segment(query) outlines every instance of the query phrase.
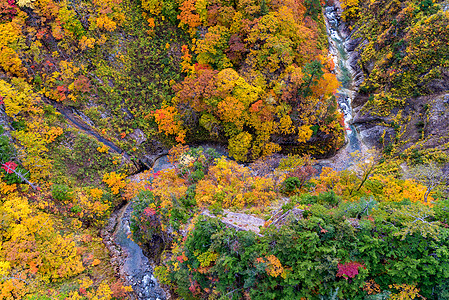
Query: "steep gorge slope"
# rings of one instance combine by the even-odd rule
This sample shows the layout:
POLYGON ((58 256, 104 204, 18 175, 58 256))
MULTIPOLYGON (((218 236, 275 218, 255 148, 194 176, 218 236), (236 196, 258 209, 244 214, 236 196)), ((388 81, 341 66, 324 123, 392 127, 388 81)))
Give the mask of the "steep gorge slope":
MULTIPOLYGON (((131 296, 123 281, 117 280, 106 249, 98 237, 98 232, 114 209, 133 198, 137 192, 125 180, 126 175, 136 172, 143 164, 148 166, 170 146, 179 142, 213 141, 228 145, 235 160, 248 161, 277 152, 282 147, 289 152, 312 154, 319 157, 332 155, 343 143, 344 117, 338 112, 334 93, 338 84, 329 57, 320 1, 135 1, 125 0, 91 1, 13 0, 0 2, 0 99, 1 113, 0 144, 1 150, 0 189, 2 226, 0 259, 2 296, 13 298, 27 297, 43 299, 66 298, 108 299, 131 296)), ((259 213, 272 201, 285 200, 278 192, 288 186, 296 193, 326 191, 354 201, 373 196, 380 201, 401 203, 395 209, 419 208, 425 186, 389 175, 368 180, 354 173, 325 171, 323 177, 310 181, 315 172, 307 158, 292 157, 294 168, 286 172, 290 181, 250 175, 250 169, 225 160, 213 166, 217 176, 208 174, 198 151, 193 151, 191 163, 161 177, 174 184, 177 194, 165 194, 163 217, 175 227, 198 210, 193 194, 199 181, 203 184, 197 190, 204 193, 203 204, 219 206, 225 203, 259 213), (418 206, 408 206, 406 199, 416 202, 418 206)), ((440 137, 441 113, 448 111, 444 103, 420 107, 413 94, 408 102, 429 114, 429 119, 408 127, 401 123, 404 117, 390 115, 390 110, 396 113, 397 107, 405 108, 387 79, 375 75, 374 66, 385 67, 382 47, 373 45, 379 55, 367 56, 370 64, 360 66, 365 78, 355 102, 357 107, 371 102, 384 115, 376 116, 372 107, 367 106, 368 120, 361 121, 361 114, 353 121, 369 128, 370 137, 391 127, 401 143, 401 129, 414 138, 421 125, 421 135, 433 132, 440 137), (392 94, 381 94, 382 86, 392 94)), ((445 70, 435 69, 424 76, 417 93, 432 94, 444 85, 445 70)), ((416 15, 431 24, 445 24, 446 15, 434 10, 431 4, 424 1, 416 15)), ((433 230, 447 221, 445 202, 432 211, 427 206, 422 210, 429 215, 431 234, 437 235, 433 230)), ((445 141, 430 139, 424 145, 432 149, 431 158, 444 161, 445 141)), ((341 199, 327 195, 305 197, 307 201, 323 203, 330 212, 341 199)), ((360 41, 353 39, 347 43, 348 50, 362 51, 367 30, 359 26, 360 41)), ((397 79, 400 84, 421 77, 413 72, 407 77, 397 79)), ((265 279, 263 264, 278 263, 272 256, 270 261, 262 259, 259 270, 265 279)), ((385 147, 385 152, 394 155, 401 144, 385 147)), ((330 261, 332 274, 337 273, 338 261, 336 257, 330 261)), ((262 169, 272 168, 264 159, 255 163, 262 169)), ((418 20, 418 36, 433 37, 425 32, 418 20)), ((312 224, 313 230, 322 235, 329 227, 321 228, 312 224)), ((322 207, 317 206, 311 217, 322 216, 322 207)), ((422 157, 413 151, 409 157, 419 163, 422 157)), ((426 293, 430 293, 434 283, 425 281, 426 293)), ((316 296, 316 286, 312 283, 307 293, 316 296)), ((155 213, 142 205, 141 210, 151 217, 155 213)), ((340 214, 337 223, 346 224, 346 215, 340 214)), ((405 110, 401 116, 412 113, 421 118, 413 109, 405 110)), ((189 283, 183 281, 181 285, 188 295, 189 283)), ((298 199, 288 205, 306 205, 298 199)), ((331 287, 345 284, 342 279, 331 287)), ((436 53, 444 57, 446 50, 442 50, 436 53)), ((355 76, 356 82, 361 82, 362 76, 355 76)), ((354 287, 344 286, 355 294, 354 287)), ((140 186, 141 191, 152 187, 140 186)), ((344 225, 343 231, 353 229, 344 225)), ((424 230, 411 227, 419 233, 424 230)), ((383 284, 392 280, 386 277, 383 284)))
POLYGON ((360 128, 362 137, 371 145, 384 149, 386 154, 397 155, 401 154, 402 158, 420 161, 433 157, 441 160, 447 155, 449 138, 448 134, 449 92, 449 50, 448 46, 449 32, 447 28, 449 21, 449 14, 445 9, 445 1, 371 1, 367 2, 343 1, 342 6, 346 9, 342 16, 346 21, 348 41, 345 46, 350 55, 351 70, 356 74, 356 82, 359 88, 353 103, 354 109, 357 113, 352 122, 360 128))

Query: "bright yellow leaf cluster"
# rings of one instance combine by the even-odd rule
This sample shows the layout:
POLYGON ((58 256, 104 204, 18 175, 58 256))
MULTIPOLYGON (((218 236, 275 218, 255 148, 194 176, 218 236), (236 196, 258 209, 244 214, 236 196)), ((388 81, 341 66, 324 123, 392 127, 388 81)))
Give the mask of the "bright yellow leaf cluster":
POLYGON ((91 49, 94 48, 95 44, 95 39, 93 38, 88 38, 85 36, 83 36, 79 42, 79 47, 80 45, 81 50, 86 50, 87 48, 91 49))
POLYGON ((423 198, 428 188, 423 185, 412 180, 406 179, 407 180, 398 179, 390 175, 380 175, 376 174, 370 177, 364 185, 358 190, 360 183, 360 179, 356 176, 354 172, 348 171, 343 171, 339 172, 328 167, 324 167, 319 177, 311 179, 316 185, 315 191, 319 193, 332 190, 338 195, 342 196, 347 200, 358 200, 361 193, 374 196, 378 201, 387 202, 400 202, 408 198, 412 203, 419 202, 431 207, 433 198, 429 196, 426 204, 423 198))
POLYGON ((5 107, 6 113, 11 118, 15 119, 18 114, 22 112, 29 113, 38 112, 35 106, 41 99, 33 92, 31 87, 27 84, 23 84, 20 80, 13 80, 12 82, 15 86, 12 85, 4 80, 0 80, 0 92, 2 96, 5 107))
POLYGON ((103 195, 104 194, 103 190, 102 190, 98 188, 92 188, 90 191, 91 196, 95 199, 100 199, 103 195))
POLYGON ((104 143, 102 146, 97 148, 97 151, 101 153, 108 153, 109 149, 109 147, 107 147, 104 143))
POLYGON ((142 8, 147 11, 154 15, 159 15, 162 9, 163 2, 162 4, 161 1, 157 0, 142 0, 142 8))
POLYGON ((28 269, 29 275, 37 274, 41 280, 46 281, 61 278, 67 278, 78 274, 84 270, 81 259, 72 236, 62 236, 55 228, 54 223, 50 215, 46 214, 30 205, 27 199, 16 194, 9 194, 0 207, 0 209, 3 221, 9 224, 8 230, 3 233, 1 238, 4 242, 0 254, 0 259, 1 271, 4 275, 3 280, 12 282, 15 272, 28 269))
POLYGON ((99 29, 103 29, 107 31, 113 31, 116 29, 117 23, 115 22, 106 15, 102 15, 96 18, 96 25, 99 29))
POLYGON ((307 142, 311 137, 313 135, 313 131, 311 130, 310 126, 306 125, 304 125, 298 128, 298 142, 303 143, 307 142))
POLYGON ((161 206, 164 208, 168 208, 172 206, 172 199, 174 198, 178 199, 185 195, 187 188, 186 181, 178 176, 174 169, 168 169, 160 171, 160 175, 155 177, 152 184, 153 188, 153 192, 155 196, 159 197, 161 201, 161 206))
POLYGON ((397 290, 397 293, 395 293, 391 294, 389 299, 393 300, 397 300, 418 299, 418 297, 422 299, 426 299, 419 294, 419 290, 416 286, 416 284, 411 285, 409 284, 392 284, 394 285, 389 285, 390 288, 393 288, 397 290))
POLYGON ((104 182, 110 187, 113 194, 118 194, 120 190, 121 189, 125 187, 126 185, 125 179, 126 175, 114 172, 110 172, 112 173, 106 173, 103 177, 103 182, 104 182))
POLYGON ((240 161, 247 161, 248 158, 247 155, 250 148, 251 147, 252 135, 247 132, 242 132, 237 135, 229 140, 229 154, 237 160, 240 161))
POLYGON ((47 149, 47 145, 52 142, 63 133, 63 128, 48 125, 43 118, 44 112, 40 107, 41 99, 38 95, 34 93, 30 85, 21 79, 14 78, 10 83, 0 79, 0 92, 4 98, 3 99, 5 106, 7 115, 15 120, 22 120, 26 117, 26 121, 27 128, 11 132, 17 143, 19 158, 26 169, 30 171, 31 175, 31 182, 48 176, 51 168, 51 161, 46 158, 47 149))
POLYGON ((274 181, 270 178, 265 177, 251 176, 249 169, 238 164, 234 161, 227 160, 223 157, 217 160, 216 165, 210 168, 208 173, 204 179, 198 182, 196 189, 196 198, 198 205, 203 206, 217 204, 224 208, 233 207, 242 208, 249 205, 254 206, 266 206, 277 197, 274 191, 275 185, 274 181))
POLYGON ((13 50, 18 42, 22 33, 21 30, 24 20, 23 15, 27 16, 24 12, 20 12, 20 17, 16 17, 13 21, 0 24, 0 65, 5 71, 9 73, 20 77, 23 76, 24 68, 20 59, 17 53, 13 50))
POLYGON ((273 277, 278 277, 279 275, 283 278, 285 279, 286 278, 286 274, 285 270, 282 265, 280 261, 277 257, 273 255, 270 255, 266 257, 266 262, 268 265, 268 267, 266 269, 267 274, 273 277))
MULTIPOLYGON (((108 214, 110 206, 110 203, 101 201, 97 198, 92 199, 83 193, 78 192, 74 200, 74 204, 78 206, 81 210, 79 217, 93 222, 94 225, 101 225, 105 218, 108 214)), ((97 191, 95 191, 96 197, 98 197, 100 193, 97 191)))

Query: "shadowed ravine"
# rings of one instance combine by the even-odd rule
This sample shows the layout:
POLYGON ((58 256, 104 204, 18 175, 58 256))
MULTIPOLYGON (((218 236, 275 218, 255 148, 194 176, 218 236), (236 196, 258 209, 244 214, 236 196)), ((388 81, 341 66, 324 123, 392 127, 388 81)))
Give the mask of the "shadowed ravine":
MULTIPOLYGON (((129 202, 117 212, 112 215, 108 225, 104 230, 104 235, 105 243, 109 249, 113 257, 113 261, 116 265, 121 278, 126 280, 126 283, 132 286, 136 299, 143 300, 158 300, 166 299, 165 292, 162 290, 153 274, 153 270, 152 261, 147 258, 138 244, 131 240, 130 219, 133 209, 133 202, 129 202)), ((163 156, 155 161, 153 168, 154 172, 170 167, 166 156, 163 156)), ((137 174, 129 177, 130 181, 139 181, 141 175, 137 174)))
MULTIPOLYGON (((330 6, 325 8, 325 18, 329 41, 329 51, 334 61, 336 68, 336 74, 340 83, 340 87, 337 94, 338 102, 341 110, 344 114, 346 129, 346 144, 338 151, 336 155, 328 159, 320 160, 318 164, 322 167, 326 166, 339 170, 347 169, 351 163, 351 153, 358 151, 364 152, 366 150, 354 125, 350 124, 352 117, 353 117, 351 103, 355 90, 352 78, 352 73, 349 65, 347 61, 347 54, 345 48, 345 43, 348 39, 341 32, 344 27, 341 24, 337 6, 330 6)), ((152 268, 147 257, 145 257, 140 247, 128 237, 131 234, 129 226, 129 222, 132 210, 132 202, 123 207, 121 214, 118 219, 118 224, 114 233, 113 238, 116 244, 120 246, 126 257, 124 259, 121 273, 127 277, 128 282, 132 284, 135 292, 138 299, 165 299, 165 295, 159 286, 152 272, 152 268)), ((165 155, 155 162, 153 169, 155 172, 170 166, 165 155)), ((138 180, 138 174, 131 177, 131 180, 138 180)))
MULTIPOLYGON (((367 148, 362 142, 355 126, 351 124, 353 113, 351 104, 356 88, 353 78, 353 73, 347 59, 348 55, 345 46, 350 38, 342 33, 346 27, 341 23, 339 14, 341 10, 338 5, 326 7, 324 13, 329 43, 329 52, 334 61, 336 74, 340 84, 337 94, 339 106, 344 115, 346 130, 346 144, 331 158, 317 161, 320 167, 331 167, 337 170, 342 170, 350 167, 352 159, 351 153, 358 151, 365 152, 367 148)), ((105 234, 105 243, 110 249, 115 263, 122 278, 132 285, 136 299, 149 299, 153 300, 160 299, 166 299, 165 293, 161 288, 153 274, 152 262, 144 254, 141 248, 131 240, 130 219, 134 204, 130 202, 118 211, 114 213, 105 231, 109 233, 105 234)), ((153 168, 154 172, 171 167, 165 155, 155 161, 153 168)), ((139 180, 139 174, 130 176, 130 180, 139 180)), ((120 153, 120 149, 110 147, 120 153)), ((84 131, 91 134, 90 129, 84 131)), ((64 115, 73 122, 68 115, 64 115)))
POLYGON ((353 71, 348 62, 348 53, 346 49, 346 44, 350 41, 350 37, 344 34, 345 25, 340 20, 341 9, 337 1, 335 6, 326 6, 324 13, 329 44, 329 52, 333 59, 335 67, 335 72, 340 83, 340 86, 337 92, 337 99, 340 109, 344 115, 346 131, 346 143, 333 157, 319 161, 319 165, 323 167, 331 167, 337 170, 343 170, 351 166, 352 158, 351 154, 358 151, 365 153, 367 148, 363 143, 357 130, 356 126, 351 124, 353 116, 352 103, 357 87, 354 82, 353 71))

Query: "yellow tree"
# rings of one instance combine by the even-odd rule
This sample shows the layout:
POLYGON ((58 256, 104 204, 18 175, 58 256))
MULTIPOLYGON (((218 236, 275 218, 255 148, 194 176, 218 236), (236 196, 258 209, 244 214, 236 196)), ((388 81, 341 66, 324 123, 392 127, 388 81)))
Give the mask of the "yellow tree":
POLYGON ((113 193, 117 195, 120 191, 121 189, 125 188, 126 184, 125 180, 126 176, 127 175, 119 173, 113 172, 108 173, 104 174, 103 178, 103 182, 105 182, 109 187, 113 193))
POLYGON ((84 270, 81 259, 72 236, 62 236, 55 228, 55 223, 51 216, 36 209, 30 205, 27 199, 16 194, 11 194, 7 196, 5 201, 0 207, 2 222, 3 226, 1 236, 3 242, 0 252, 0 261, 8 266, 2 270, 7 273, 2 279, 8 281, 20 276, 24 281, 33 280, 34 275, 39 275, 40 280, 46 281, 75 276, 84 270))

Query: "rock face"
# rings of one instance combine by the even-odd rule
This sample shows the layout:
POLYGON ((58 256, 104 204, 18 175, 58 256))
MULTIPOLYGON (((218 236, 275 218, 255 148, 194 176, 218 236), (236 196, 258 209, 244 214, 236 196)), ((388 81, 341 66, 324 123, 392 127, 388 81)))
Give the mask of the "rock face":
POLYGON ((449 94, 445 94, 443 97, 443 102, 445 105, 449 105, 449 94))
POLYGON ((161 143, 154 139, 153 139, 149 141, 146 141, 145 146, 146 151, 144 155, 140 157, 140 161, 148 168, 152 168, 156 160, 161 157, 168 154, 168 149, 161 143))
POLYGON ((419 143, 417 150, 422 149, 434 149, 449 152, 449 94, 435 94, 437 95, 424 96, 415 98, 407 99, 405 106, 401 110, 401 117, 397 119, 397 110, 384 117, 379 117, 371 111, 362 107, 356 108, 357 112, 352 121, 359 131, 361 137, 366 146, 381 149, 390 143, 397 142, 401 150, 405 150, 419 143))
POLYGON ((390 115, 381 117, 366 107, 370 96, 357 93, 358 88, 365 78, 373 69, 375 61, 369 61, 362 64, 360 60, 360 55, 367 41, 359 37, 353 38, 356 29, 349 33, 346 26, 342 21, 340 30, 345 38, 344 46, 348 57, 347 62, 353 79, 352 88, 355 92, 351 103, 354 113, 351 123, 355 126, 364 144, 369 148, 374 147, 381 149, 393 142, 399 142, 401 149, 404 150, 419 142, 423 149, 436 149, 444 151, 449 151, 445 145, 449 140, 448 134, 449 126, 449 85, 449 71, 443 69, 441 78, 430 81, 426 86, 428 93, 434 95, 407 99, 398 121, 396 119, 399 109, 393 111, 390 115))
POLYGON ((441 73, 440 78, 431 80, 426 86, 427 91, 432 94, 438 94, 444 92, 449 91, 449 70, 445 69, 443 69, 441 73))
POLYGON ((389 124, 392 122, 391 118, 377 116, 372 114, 368 111, 364 111, 362 107, 362 109, 356 109, 357 112, 353 118, 352 123, 356 126, 361 138, 366 146, 369 148, 373 148, 374 147, 379 149, 386 145, 390 144, 394 139, 395 133, 393 128, 385 125, 385 124, 389 124))
POLYGON ((235 213, 224 209, 222 216, 216 216, 207 210, 206 210, 201 213, 204 215, 211 218, 219 218, 221 222, 222 222, 228 226, 233 228, 239 231, 252 231, 259 235, 260 227, 264 226, 265 222, 264 220, 247 214, 241 213, 235 213))
POLYGON ((449 142, 449 94, 444 94, 435 96, 417 98, 419 100, 424 101, 423 107, 426 112, 424 117, 426 117, 423 121, 423 132, 424 142, 423 146, 426 148, 435 148, 449 153, 449 145, 445 145, 449 142), (427 104, 428 109, 425 108, 427 104))
POLYGON ((356 49, 361 45, 365 45, 367 41, 362 41, 361 37, 353 40, 351 37, 352 33, 345 41, 345 49, 348 54, 348 65, 350 66, 350 70, 353 80, 353 87, 356 91, 358 88, 365 79, 364 74, 362 69, 358 63, 361 57, 361 51, 356 49))
MULTIPOLYGON (((353 78, 351 89, 355 91, 351 103, 354 113, 351 123, 355 126, 364 144, 368 147, 374 147, 381 149, 394 142, 403 150, 419 144, 418 149, 435 149, 448 152, 449 137, 448 133, 449 127, 449 70, 442 68, 440 77, 427 83, 424 88, 430 96, 418 97, 407 99, 404 107, 393 111, 387 116, 380 117, 366 106, 370 96, 358 92, 358 88, 373 70, 376 61, 360 62, 361 54, 368 41, 355 34, 358 28, 349 31, 347 25, 343 22, 339 22, 339 31, 344 40, 344 48, 347 54, 347 66, 353 78)), ((338 15, 342 10, 337 0, 336 5, 338 15)))
POLYGON ((128 136, 131 138, 135 141, 136 145, 137 146, 138 146, 144 142, 147 141, 147 138, 144 132, 140 129, 136 129, 128 136))
POLYGON ((371 127, 364 125, 359 127, 361 137, 367 147, 372 148, 381 148, 385 145, 389 144, 393 139, 394 135, 394 131, 391 127, 387 127, 378 125, 371 127))

